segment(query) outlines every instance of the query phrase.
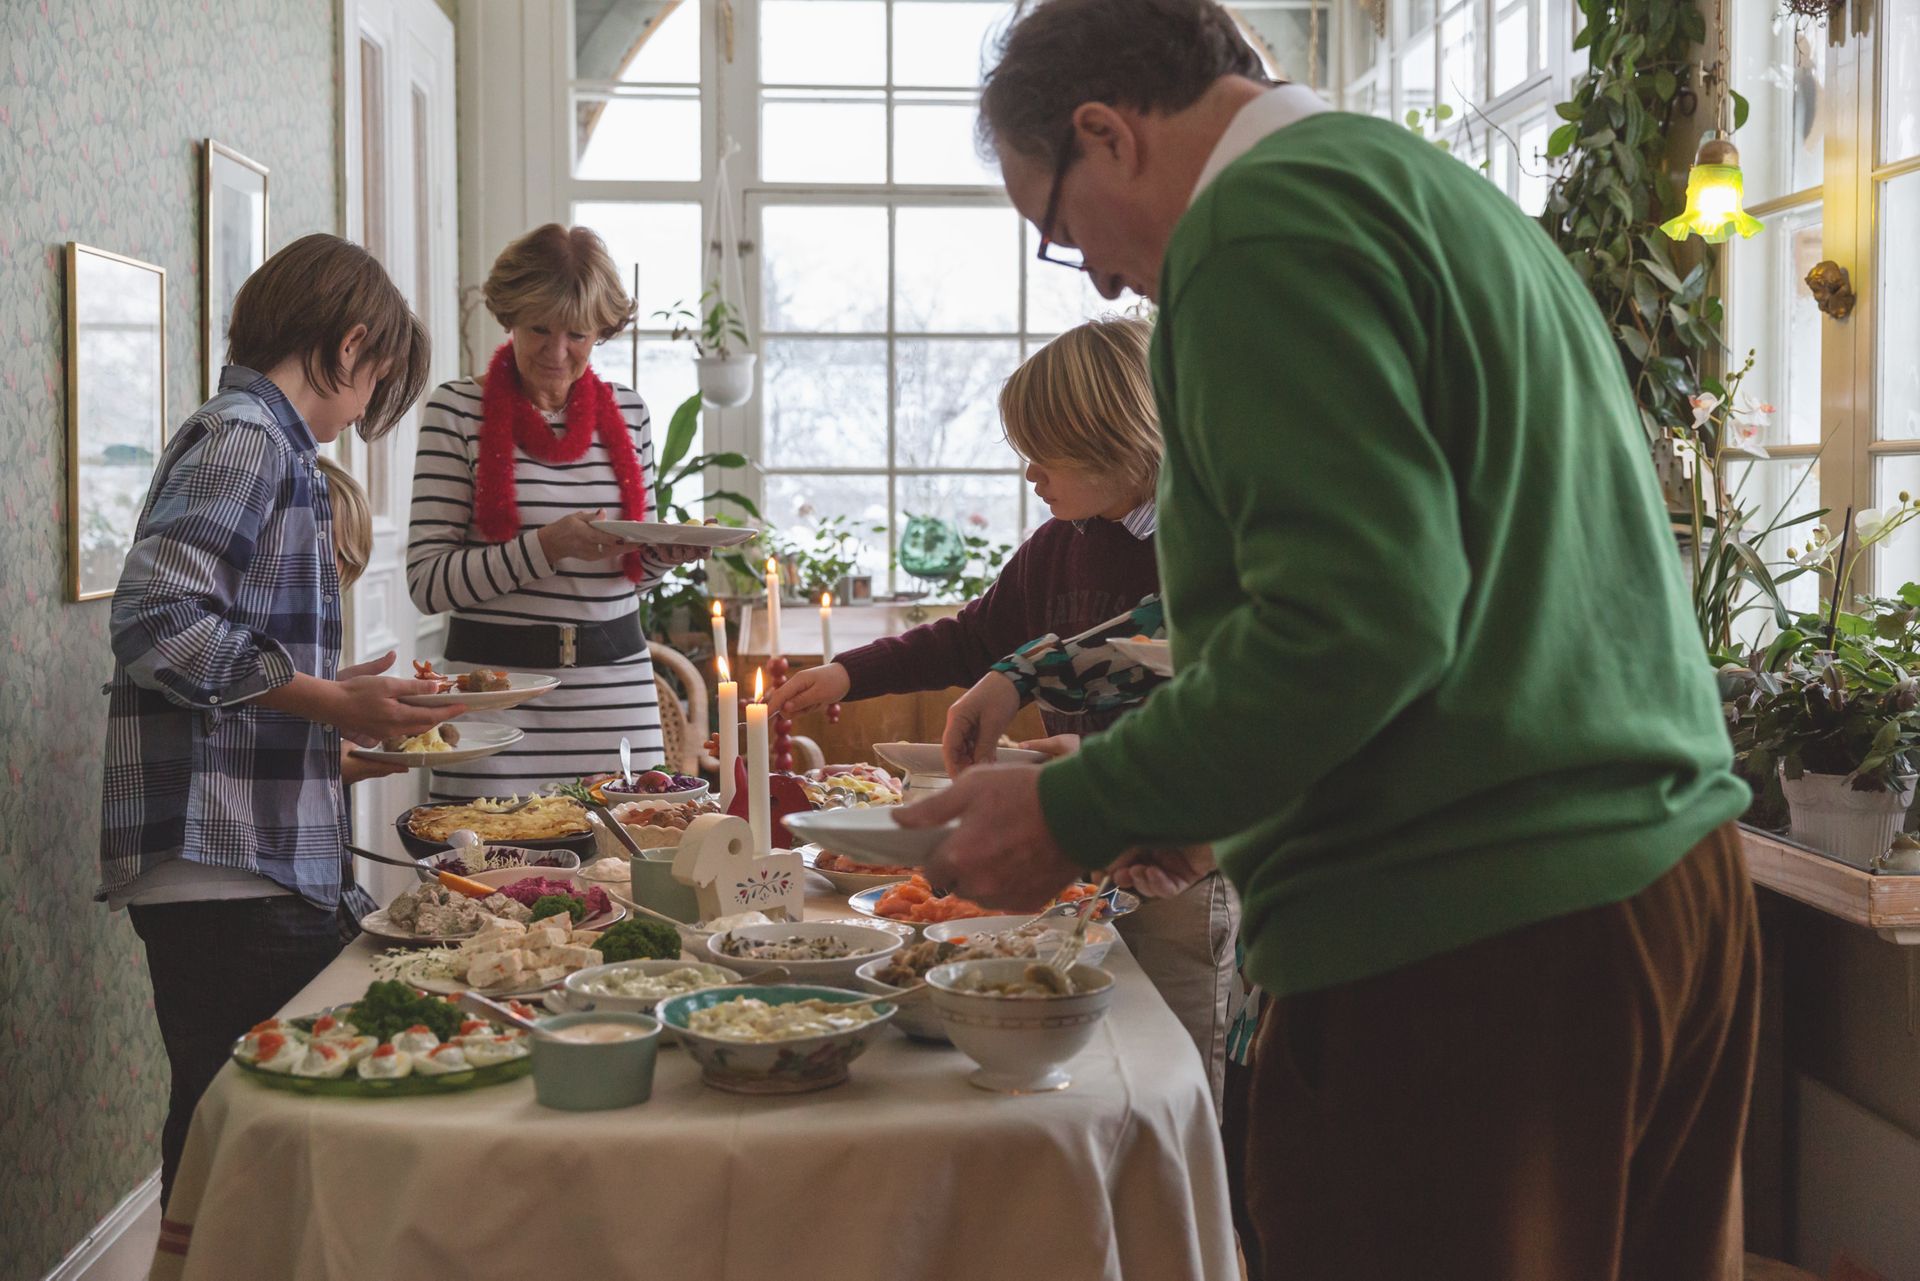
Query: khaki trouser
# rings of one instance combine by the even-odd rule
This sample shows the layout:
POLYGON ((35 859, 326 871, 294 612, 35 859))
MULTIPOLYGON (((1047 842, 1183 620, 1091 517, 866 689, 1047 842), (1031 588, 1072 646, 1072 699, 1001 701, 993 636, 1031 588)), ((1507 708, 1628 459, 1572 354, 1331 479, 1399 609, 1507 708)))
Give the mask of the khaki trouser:
POLYGON ((1754 902, 1734 824, 1711 833, 1662 878, 1626 901, 1552 919, 1356 982, 1271 1000, 1263 1011, 1254 1057, 1246 1163, 1247 1206, 1267 1276, 1301 1281, 1732 1281, 1740 1275, 1739 1157, 1757 1045, 1759 947, 1754 902))
POLYGON ((1139 909, 1115 921, 1118 931, 1151 981, 1191 1036, 1207 1070, 1216 1116, 1222 1108, 1227 1026, 1227 1004, 1233 978, 1234 945, 1239 923, 1239 902, 1230 884, 1216 871, 1169 899, 1143 899, 1139 909))

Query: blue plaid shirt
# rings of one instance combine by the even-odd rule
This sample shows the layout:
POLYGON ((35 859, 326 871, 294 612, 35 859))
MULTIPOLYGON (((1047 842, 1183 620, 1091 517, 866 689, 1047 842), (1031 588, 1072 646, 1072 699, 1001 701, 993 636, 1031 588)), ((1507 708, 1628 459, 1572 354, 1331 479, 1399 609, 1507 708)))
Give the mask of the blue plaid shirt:
POLYGON ((342 640, 339 578, 332 537, 331 501, 309 428, 273 382, 251 370, 231 365, 222 371, 219 393, 178 429, 159 462, 112 605, 111 636, 114 659, 105 757, 100 897, 169 860, 182 859, 258 873, 323 908, 339 903, 349 833, 337 730, 248 701, 291 681, 296 672, 334 679, 342 640))

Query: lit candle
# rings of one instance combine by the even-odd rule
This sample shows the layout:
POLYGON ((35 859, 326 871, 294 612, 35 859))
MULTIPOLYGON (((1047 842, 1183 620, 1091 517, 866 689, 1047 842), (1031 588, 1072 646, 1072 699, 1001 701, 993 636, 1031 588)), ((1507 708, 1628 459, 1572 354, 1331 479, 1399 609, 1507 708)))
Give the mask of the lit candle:
POLYGON ((830 592, 823 594, 820 606, 821 653, 822 663, 831 663, 834 652, 831 633, 832 596, 830 592))
POLYGON ((767 654, 769 658, 778 657, 783 653, 781 633, 781 594, 779 562, 776 558, 769 556, 766 567, 767 605, 767 654))
POLYGON ((721 673, 721 679, 726 679, 726 659, 729 651, 723 603, 715 599, 711 607, 711 627, 717 662, 717 668, 721 673))
POLYGON ((769 748, 768 708, 764 701, 764 671, 756 670, 755 698, 746 709, 748 737, 748 818, 757 854, 764 856, 771 854, 769 748))
POLYGON ((720 804, 723 812, 729 811, 736 794, 736 772, 739 747, 738 736, 739 707, 737 682, 731 679, 730 668, 724 650, 718 658, 718 683, 719 715, 718 730, 720 773, 720 804))

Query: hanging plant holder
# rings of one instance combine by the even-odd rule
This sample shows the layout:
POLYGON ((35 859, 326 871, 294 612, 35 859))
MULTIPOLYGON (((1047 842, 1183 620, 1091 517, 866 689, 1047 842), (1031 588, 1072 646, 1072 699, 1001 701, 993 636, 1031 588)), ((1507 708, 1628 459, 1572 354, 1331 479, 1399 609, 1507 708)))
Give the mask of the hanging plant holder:
POLYGON ((705 404, 715 408, 733 408, 743 405, 753 396, 756 360, 752 336, 747 327, 742 257, 752 247, 740 238, 735 200, 730 184, 729 163, 740 147, 725 133, 711 196, 714 232, 705 256, 703 277, 707 282, 695 309, 683 303, 671 311, 659 313, 672 321, 672 338, 691 340, 695 348, 698 385, 705 404))

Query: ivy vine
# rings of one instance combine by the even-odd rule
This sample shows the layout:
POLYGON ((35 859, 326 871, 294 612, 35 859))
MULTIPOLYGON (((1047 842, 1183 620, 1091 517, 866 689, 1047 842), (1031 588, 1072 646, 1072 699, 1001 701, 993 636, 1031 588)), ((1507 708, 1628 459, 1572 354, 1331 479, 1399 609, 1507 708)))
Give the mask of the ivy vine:
MULTIPOLYGON (((1694 427, 1691 398, 1716 384, 1707 372, 1721 351, 1722 302, 1713 285, 1709 255, 1684 265, 1658 225, 1676 213, 1685 194, 1669 169, 1668 137, 1676 120, 1693 113, 1698 49, 1707 40, 1706 21, 1692 0, 1578 0, 1585 22, 1573 46, 1590 50, 1590 69, 1557 112, 1563 122, 1549 138, 1548 157, 1560 163, 1541 222, 1591 291, 1616 338, 1650 443, 1687 437, 1694 427)), ((1735 126, 1745 122, 1746 103, 1734 94, 1735 126)))

